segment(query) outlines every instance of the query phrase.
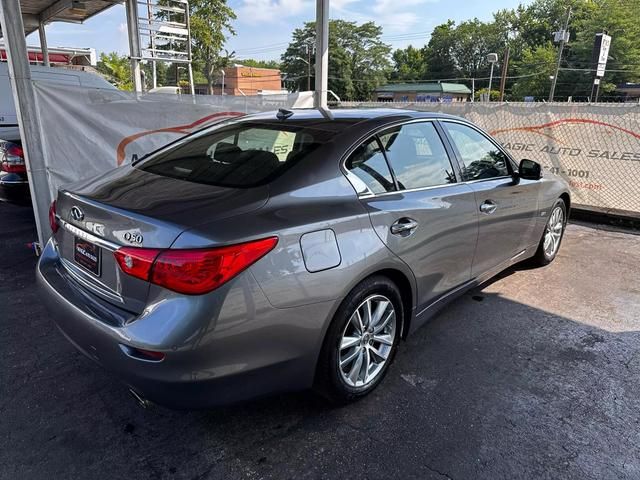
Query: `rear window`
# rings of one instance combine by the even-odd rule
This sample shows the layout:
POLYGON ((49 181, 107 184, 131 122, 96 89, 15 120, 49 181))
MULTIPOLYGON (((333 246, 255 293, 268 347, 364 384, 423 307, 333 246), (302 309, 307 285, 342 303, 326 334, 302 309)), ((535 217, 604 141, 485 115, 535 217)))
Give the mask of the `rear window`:
POLYGON ((267 183, 276 177, 298 160, 329 140, 331 132, 289 124, 262 124, 242 122, 195 135, 160 152, 139 166, 140 170, 187 181, 227 187, 245 188, 267 183))

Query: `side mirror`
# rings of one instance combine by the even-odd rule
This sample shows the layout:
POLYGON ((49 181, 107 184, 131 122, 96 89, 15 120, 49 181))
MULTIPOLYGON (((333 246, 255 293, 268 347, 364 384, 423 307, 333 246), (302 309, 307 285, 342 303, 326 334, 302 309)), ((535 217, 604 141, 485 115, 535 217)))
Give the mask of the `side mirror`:
POLYGON ((532 160, 526 159, 522 159, 519 165, 519 170, 518 174, 519 178, 530 180, 539 180, 542 176, 542 168, 540 164, 532 160))

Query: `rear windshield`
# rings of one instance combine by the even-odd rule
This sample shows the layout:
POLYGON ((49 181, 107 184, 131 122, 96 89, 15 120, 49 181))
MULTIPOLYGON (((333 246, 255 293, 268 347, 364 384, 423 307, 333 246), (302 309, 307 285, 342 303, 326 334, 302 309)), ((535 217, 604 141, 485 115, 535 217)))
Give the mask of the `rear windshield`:
POLYGON ((290 124, 261 124, 249 122, 242 122, 197 134, 160 152, 138 167, 144 171, 192 182, 229 187, 243 188, 255 186, 269 182, 298 160, 329 140, 331 132, 290 124))

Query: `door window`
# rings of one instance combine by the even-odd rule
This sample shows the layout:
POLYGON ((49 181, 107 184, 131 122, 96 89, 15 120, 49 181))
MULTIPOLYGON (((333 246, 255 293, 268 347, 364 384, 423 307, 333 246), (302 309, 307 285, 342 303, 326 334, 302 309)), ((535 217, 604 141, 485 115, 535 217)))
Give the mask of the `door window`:
POLYGON ((365 183, 372 193, 382 193, 395 190, 394 182, 387 163, 377 140, 372 138, 357 148, 352 154, 346 163, 346 168, 359 177, 365 183))
POLYGON ((455 175, 447 153, 437 132, 432 122, 424 122, 420 123, 411 123, 388 130, 379 136, 390 165, 395 175, 400 189, 412 189, 456 183, 455 175))
POLYGON ((462 124, 450 122, 442 122, 442 124, 449 134, 462 162, 462 171, 463 179, 467 181, 472 180, 487 179, 511 175, 508 168, 508 157, 500 149, 481 133, 470 127, 462 124))

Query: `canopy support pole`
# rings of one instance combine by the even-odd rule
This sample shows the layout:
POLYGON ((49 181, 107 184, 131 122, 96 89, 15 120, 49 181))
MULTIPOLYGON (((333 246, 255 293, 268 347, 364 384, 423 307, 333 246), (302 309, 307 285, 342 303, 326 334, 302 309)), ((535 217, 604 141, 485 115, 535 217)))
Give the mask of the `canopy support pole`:
POLYGON ((328 81, 328 48, 329 26, 329 0, 316 0, 316 51, 315 74, 315 84, 314 107, 318 109, 326 110, 328 108, 327 103, 328 81))
POLYGON ((44 156, 44 147, 41 132, 40 118, 36 106, 35 92, 31 77, 21 9, 19 1, 14 0, 0 0, 0 23, 5 41, 10 82, 17 115, 19 128, 26 166, 39 243, 42 247, 51 234, 48 219, 48 211, 52 196, 49 189, 48 176, 44 156))
POLYGON ((41 22, 39 24, 39 32, 40 44, 43 57, 43 63, 46 68, 50 66, 49 54, 45 28, 45 23, 41 22))
POLYGON ((141 55, 140 41, 138 27, 139 22, 138 13, 138 5, 137 0, 126 0, 126 17, 130 51, 131 70, 133 81, 134 91, 139 93, 142 92, 142 83, 140 63, 141 55))

